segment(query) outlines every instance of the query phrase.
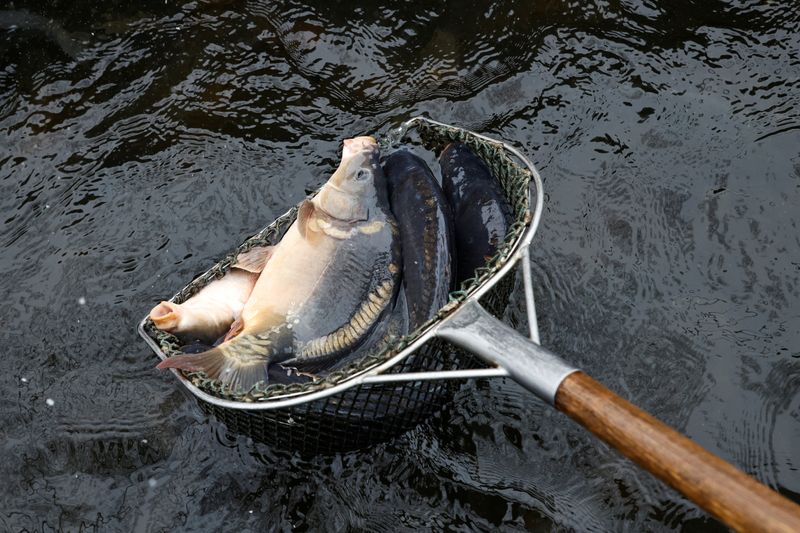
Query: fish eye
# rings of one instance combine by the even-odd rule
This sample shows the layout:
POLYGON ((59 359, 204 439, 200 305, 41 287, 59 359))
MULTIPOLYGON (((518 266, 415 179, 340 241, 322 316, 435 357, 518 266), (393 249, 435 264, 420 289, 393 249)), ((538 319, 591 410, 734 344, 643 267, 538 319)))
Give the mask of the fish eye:
POLYGON ((367 179, 372 175, 371 171, 367 169, 363 168, 359 169, 354 178, 358 181, 363 181, 367 179))

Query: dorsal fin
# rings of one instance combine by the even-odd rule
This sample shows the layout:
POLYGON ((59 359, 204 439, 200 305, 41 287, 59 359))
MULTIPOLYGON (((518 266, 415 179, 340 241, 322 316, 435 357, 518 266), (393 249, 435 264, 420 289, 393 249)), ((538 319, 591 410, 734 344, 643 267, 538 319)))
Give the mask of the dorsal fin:
POLYGON ((246 252, 243 252, 238 255, 235 262, 231 266, 251 273, 258 274, 262 271, 269 260, 274 250, 274 246, 256 246, 246 252))

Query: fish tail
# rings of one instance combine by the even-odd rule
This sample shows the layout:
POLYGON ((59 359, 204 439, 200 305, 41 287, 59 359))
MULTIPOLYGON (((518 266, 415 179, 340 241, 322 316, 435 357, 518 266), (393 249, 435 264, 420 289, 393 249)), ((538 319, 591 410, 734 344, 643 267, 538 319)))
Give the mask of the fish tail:
POLYGON ((254 356, 250 354, 242 354, 236 338, 227 343, 198 354, 175 355, 164 360, 155 368, 161 369, 172 368, 192 372, 202 372, 210 379, 218 380, 231 392, 249 392, 256 384, 263 382, 265 386, 268 382, 268 366, 271 359, 267 356, 254 356))

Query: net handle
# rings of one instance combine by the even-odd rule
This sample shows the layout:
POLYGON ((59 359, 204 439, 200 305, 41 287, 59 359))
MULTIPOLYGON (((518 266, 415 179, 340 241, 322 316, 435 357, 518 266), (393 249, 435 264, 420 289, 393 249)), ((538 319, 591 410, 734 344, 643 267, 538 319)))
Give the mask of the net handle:
MULTIPOLYGON (((531 171, 537 194, 531 230, 513 262, 521 261, 530 329, 530 340, 524 337, 486 311, 478 302, 479 294, 473 294, 450 315, 435 326, 433 334, 467 350, 496 367, 482 370, 406 374, 418 379, 442 379, 448 377, 471 377, 507 375, 524 387, 569 416, 578 423, 727 525, 739 531, 800 531, 800 507, 617 395, 587 375, 539 345, 530 271, 529 244, 539 222, 543 198, 540 178, 532 164, 513 147, 473 132, 467 132, 476 137, 497 144, 517 156, 531 171)), ((453 127, 422 117, 416 117, 401 126, 401 137, 414 122, 423 121, 443 127, 453 127)))
POLYGON ((558 356, 527 339, 483 309, 476 300, 470 299, 437 327, 437 335, 489 362, 500 366, 523 387, 549 403, 658 478, 734 529, 741 531, 800 531, 800 507, 617 395, 584 373, 566 363, 558 356))

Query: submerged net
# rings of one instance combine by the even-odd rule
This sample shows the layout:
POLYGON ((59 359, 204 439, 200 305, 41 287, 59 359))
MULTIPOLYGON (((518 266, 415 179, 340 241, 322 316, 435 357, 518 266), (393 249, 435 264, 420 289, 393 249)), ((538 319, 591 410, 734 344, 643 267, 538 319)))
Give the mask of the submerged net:
MULTIPOLYGON (((203 408, 224 422, 231 431, 244 433, 258 440, 315 453, 357 448, 381 441, 413 427, 439 409, 462 384, 458 379, 359 385, 329 396, 290 407, 252 411, 226 407, 202 401, 203 408)), ((510 257, 516 243, 530 222, 531 215, 529 202, 530 172, 513 161, 502 147, 455 127, 419 122, 415 127, 425 147, 438 154, 451 141, 465 142, 483 160, 500 183, 514 214, 514 220, 498 253, 450 295, 451 302, 464 300, 495 274, 510 257)), ((449 304, 427 323, 378 353, 368 354, 315 380, 303 383, 261 385, 245 393, 232 394, 202 373, 188 372, 183 374, 199 389, 219 398, 244 402, 261 402, 324 390, 376 367, 392 358, 426 331, 431 324, 443 318, 453 309, 449 304)), ((439 339, 432 339, 385 373, 398 373, 473 368, 485 366, 471 355, 439 339)), ((182 303, 212 281, 226 275, 237 254, 255 247, 276 244, 296 218, 297 210, 296 206, 247 240, 208 271, 194 280, 173 297, 172 301, 182 303)), ((510 273, 481 298, 481 304, 497 317, 502 315, 514 283, 514 275, 510 273)), ((175 336, 157 329, 148 318, 143 329, 159 346, 166 356, 179 355, 182 344, 175 336)))

